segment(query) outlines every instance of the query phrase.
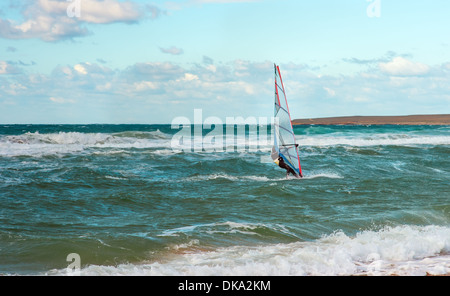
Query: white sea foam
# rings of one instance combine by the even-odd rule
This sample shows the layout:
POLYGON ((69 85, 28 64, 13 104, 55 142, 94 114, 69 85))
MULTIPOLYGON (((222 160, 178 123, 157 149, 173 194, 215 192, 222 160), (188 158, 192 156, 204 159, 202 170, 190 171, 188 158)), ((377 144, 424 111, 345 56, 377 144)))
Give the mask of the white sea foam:
POLYGON ((374 134, 370 135, 364 134, 353 135, 349 134, 350 135, 331 135, 309 136, 296 136, 297 142, 302 146, 324 147, 331 146, 350 146, 354 147, 377 146, 389 146, 387 145, 402 146, 429 145, 450 145, 450 136, 440 135, 423 135, 401 134, 374 134))
POLYGON ((269 229, 286 234, 290 236, 296 236, 292 233, 283 225, 277 224, 267 224, 259 223, 255 224, 251 223, 241 223, 229 221, 225 221, 227 222, 203 224, 181 227, 173 229, 167 230, 160 234, 161 237, 168 236, 180 236, 180 234, 189 234, 195 231, 208 233, 209 234, 234 234, 238 233, 248 235, 253 235, 258 236, 259 234, 253 230, 261 228, 269 229))
MULTIPOLYGON (((221 248, 213 251, 202 251, 198 249, 192 252, 173 253, 165 259, 155 262, 144 262, 140 264, 123 264, 116 266, 106 266, 92 265, 81 269, 81 275, 222 275, 226 276, 247 275, 263 276, 286 275, 407 275, 446 274, 450 272, 450 227, 432 226, 407 226, 387 227, 378 231, 363 231, 354 236, 349 236, 340 231, 311 242, 301 242, 261 246, 237 246, 221 248)), ((67 275, 66 270, 51 270, 47 274, 67 275)), ((230 225, 238 228, 255 226, 230 225)), ((199 241, 195 241, 191 244, 198 248, 199 241)), ((188 244, 182 247, 190 248, 188 244)), ((192 229, 179 229, 184 231, 192 229)))
MULTIPOLYGON (((241 181, 269 182, 275 182, 295 180, 300 180, 291 175, 286 178, 285 176, 276 178, 271 178, 266 176, 248 175, 237 176, 221 173, 214 173, 216 174, 204 175, 199 175, 180 179, 178 182, 198 182, 202 181, 211 180, 223 179, 236 182, 241 181)), ((305 174, 301 180, 321 178, 341 179, 345 178, 339 174, 335 172, 329 171, 312 171, 305 174)))
POLYGON ((303 179, 308 179, 323 178, 340 179, 344 178, 344 177, 337 173, 332 171, 311 171, 304 175, 303 179))
POLYGON ((259 180, 267 181, 270 180, 266 177, 252 176, 235 176, 227 174, 221 173, 214 173, 216 174, 204 175, 200 175, 184 178, 179 180, 179 182, 193 182, 211 180, 223 179, 231 181, 239 181, 246 180, 254 178, 258 179, 259 178, 263 178, 259 180))
MULTIPOLYGON (((172 135, 157 130, 152 132, 122 132, 113 134, 109 133, 92 133, 70 132, 48 133, 27 133, 20 135, 0 136, 0 156, 15 156, 26 155, 35 156, 81 152, 91 148, 107 148, 128 149, 135 148, 139 149, 152 148, 157 149, 157 153, 177 153, 182 148, 179 144, 172 142, 172 135)), ((362 147, 394 145, 401 146, 434 145, 450 145, 450 136, 442 135, 398 134, 393 133, 373 134, 349 134, 338 133, 340 134, 316 135, 297 135, 296 138, 302 152, 307 153, 307 147, 328 147, 339 146, 362 147)), ((257 135, 229 137, 222 142, 203 141, 201 137, 192 137, 188 149, 182 150, 186 152, 214 153, 227 152, 260 152, 269 153, 272 146, 271 142, 261 141, 257 135)), ((267 158, 262 161, 269 161, 267 158)))
POLYGON ((64 132, 43 134, 37 132, 33 133, 27 133, 15 136, 5 136, 0 139, 0 156, 38 156, 58 154, 76 153, 84 151, 90 148, 114 148, 119 149, 142 148, 153 148, 157 147, 170 148, 170 141, 167 136, 163 136, 161 132, 148 133, 144 135, 141 133, 138 134, 134 133, 130 134, 122 133, 117 134, 97 133, 64 132))

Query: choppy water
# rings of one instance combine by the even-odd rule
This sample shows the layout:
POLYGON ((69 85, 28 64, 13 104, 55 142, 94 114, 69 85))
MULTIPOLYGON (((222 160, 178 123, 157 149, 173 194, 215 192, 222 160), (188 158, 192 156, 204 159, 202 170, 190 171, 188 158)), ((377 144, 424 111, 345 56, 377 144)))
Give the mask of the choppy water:
MULTIPOLYGON (((245 149, 218 151, 182 151, 173 148, 172 140, 177 131, 166 125, 2 125, 0 129, 0 274, 68 274, 67 254, 76 253, 81 259, 81 275, 350 275, 358 274, 379 275, 393 274, 408 275, 444 274, 450 271, 450 126, 299 126, 295 128, 304 176, 302 180, 284 178, 286 173, 270 162, 270 145, 261 146, 257 150, 245 149)), ((256 134, 249 132, 249 139, 237 138, 235 145, 245 148, 258 139, 256 134)))

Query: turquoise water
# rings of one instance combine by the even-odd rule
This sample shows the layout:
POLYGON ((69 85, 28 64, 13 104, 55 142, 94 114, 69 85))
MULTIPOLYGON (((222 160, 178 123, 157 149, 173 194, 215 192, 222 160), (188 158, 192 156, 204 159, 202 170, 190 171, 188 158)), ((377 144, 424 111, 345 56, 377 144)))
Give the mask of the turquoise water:
POLYGON ((405 275, 444 274, 450 271, 450 126, 298 126, 294 128, 299 147, 304 179, 285 178, 285 172, 270 162, 270 144, 260 144, 257 149, 249 149, 260 138, 249 128, 245 137, 236 137, 231 151, 229 142, 223 143, 228 149, 183 150, 174 149, 173 139, 177 132, 168 125, 0 125, 0 274, 70 274, 68 254, 79 254, 82 275, 343 275, 363 274, 374 275, 397 274, 405 275))

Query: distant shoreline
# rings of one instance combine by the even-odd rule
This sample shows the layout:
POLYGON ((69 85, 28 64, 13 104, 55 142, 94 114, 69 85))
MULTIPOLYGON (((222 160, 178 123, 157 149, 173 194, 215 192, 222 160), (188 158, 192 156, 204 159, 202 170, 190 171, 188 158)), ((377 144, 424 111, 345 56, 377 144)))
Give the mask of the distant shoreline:
POLYGON ((450 125, 450 114, 442 114, 438 115, 418 115, 396 116, 354 116, 332 117, 320 118, 298 119, 294 119, 292 122, 293 125, 450 125))

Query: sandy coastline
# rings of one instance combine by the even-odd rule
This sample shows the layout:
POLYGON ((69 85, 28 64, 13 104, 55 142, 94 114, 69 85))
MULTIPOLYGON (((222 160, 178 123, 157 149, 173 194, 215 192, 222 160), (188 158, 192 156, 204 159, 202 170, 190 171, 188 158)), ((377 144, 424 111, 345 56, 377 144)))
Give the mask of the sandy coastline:
POLYGON ((292 122, 293 125, 309 125, 313 124, 320 125, 450 125, 450 114, 440 114, 438 115, 418 115, 396 116, 355 116, 333 117, 320 118, 298 119, 294 119, 292 122))

